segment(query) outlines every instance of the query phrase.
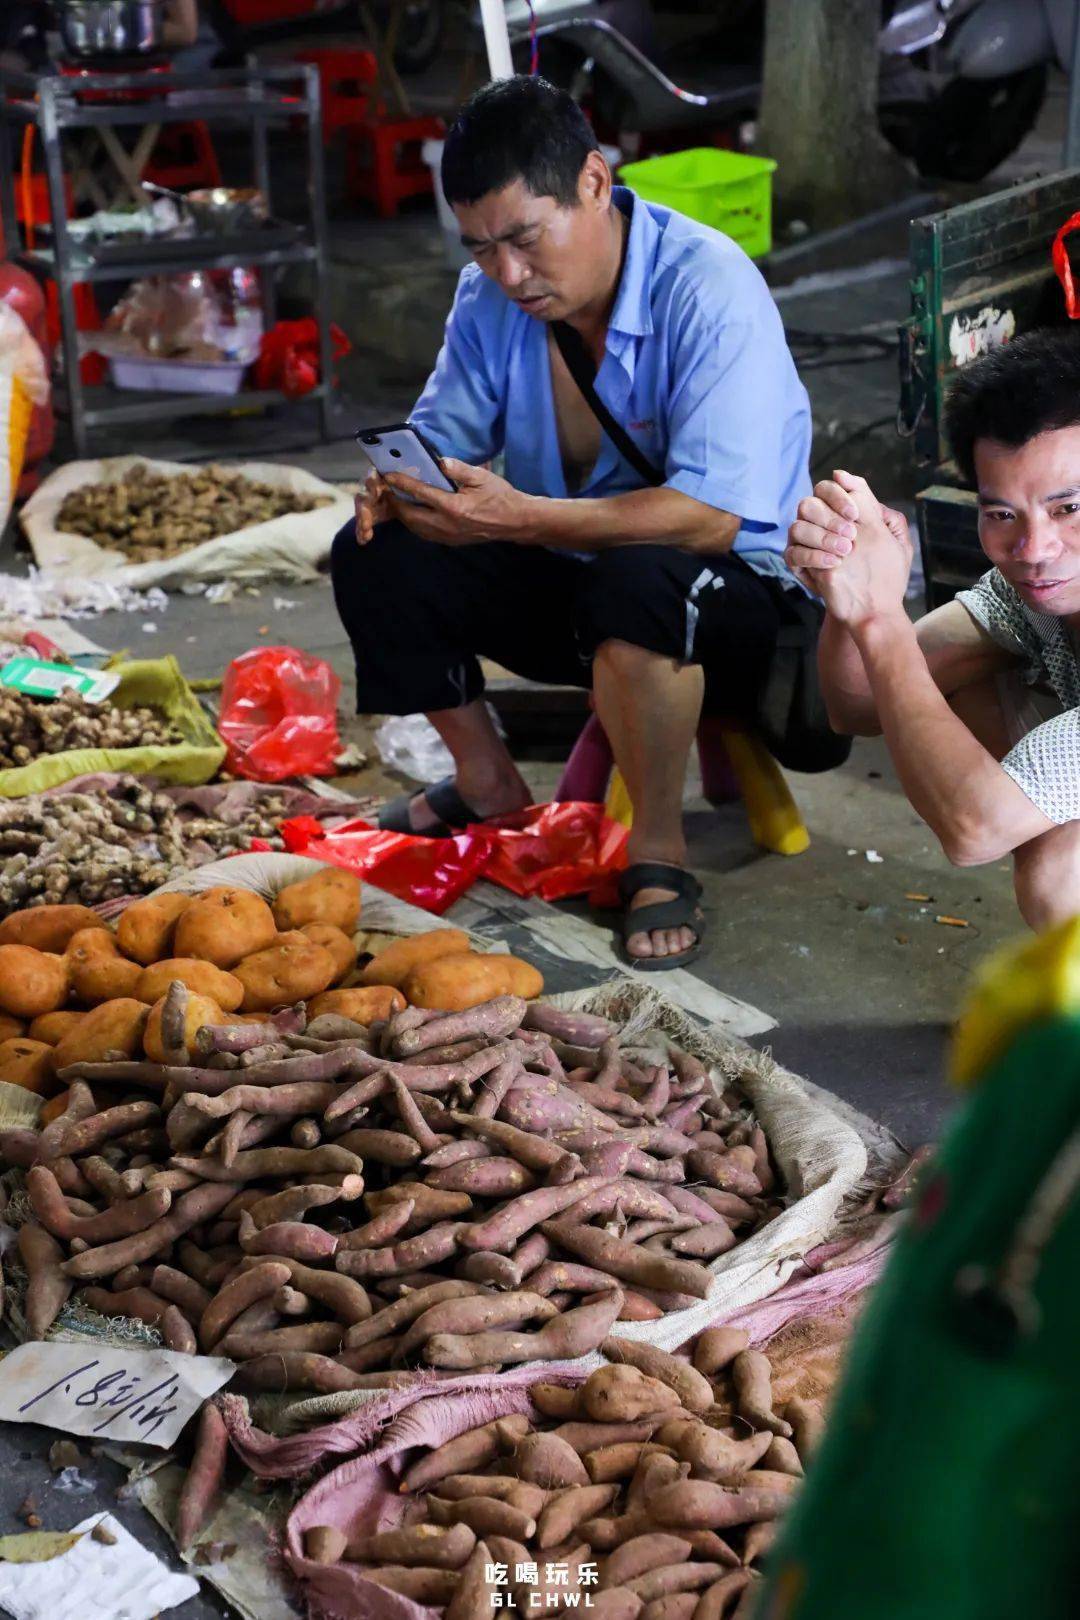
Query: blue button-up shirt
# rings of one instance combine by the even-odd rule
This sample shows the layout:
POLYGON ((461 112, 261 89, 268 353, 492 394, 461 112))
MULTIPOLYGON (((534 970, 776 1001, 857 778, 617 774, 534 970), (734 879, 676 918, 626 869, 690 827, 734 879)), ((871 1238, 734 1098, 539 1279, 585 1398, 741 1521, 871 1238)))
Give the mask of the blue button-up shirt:
MULTIPOLYGON (((604 403, 654 465, 664 468, 667 486, 742 519, 733 549, 758 571, 791 580, 781 557, 798 501, 809 491, 810 409, 787 345, 778 310, 758 269, 736 244, 723 234, 617 187, 614 201, 630 218, 623 268, 595 386, 604 403)), ((568 495, 558 441, 546 326, 509 300, 474 264, 462 271, 438 360, 411 418, 442 453, 476 465, 503 453, 505 477, 525 494, 564 498, 568 495)), ((604 434, 597 461, 577 495, 603 498, 643 487, 642 480, 604 434)))

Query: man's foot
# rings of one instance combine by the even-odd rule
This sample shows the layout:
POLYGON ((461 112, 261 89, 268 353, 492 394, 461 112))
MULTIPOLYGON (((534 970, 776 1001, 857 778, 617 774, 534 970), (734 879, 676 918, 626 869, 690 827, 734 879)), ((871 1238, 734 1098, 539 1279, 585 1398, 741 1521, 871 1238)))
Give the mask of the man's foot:
POLYGON ((496 779, 478 789, 467 791, 451 777, 411 795, 402 795, 386 804, 379 817, 379 825, 393 830, 408 831, 421 836, 443 836, 455 830, 527 807, 533 801, 526 785, 516 772, 510 777, 496 779))
POLYGON ((704 934, 704 917, 699 905, 701 889, 696 879, 685 869, 670 863, 638 862, 628 867, 620 880, 620 894, 625 908, 622 923, 623 937, 627 958, 642 969, 655 971, 685 965, 697 956, 704 934), (641 927, 633 926, 639 913, 641 927))

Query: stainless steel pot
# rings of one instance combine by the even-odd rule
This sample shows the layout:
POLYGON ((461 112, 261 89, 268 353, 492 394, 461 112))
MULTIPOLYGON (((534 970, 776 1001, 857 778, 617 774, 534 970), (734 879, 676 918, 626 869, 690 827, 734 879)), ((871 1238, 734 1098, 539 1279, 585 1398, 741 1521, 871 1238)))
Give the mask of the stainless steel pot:
POLYGON ((64 49, 70 57, 84 58, 118 55, 130 56, 150 53, 162 47, 166 0, 52 0, 64 49))

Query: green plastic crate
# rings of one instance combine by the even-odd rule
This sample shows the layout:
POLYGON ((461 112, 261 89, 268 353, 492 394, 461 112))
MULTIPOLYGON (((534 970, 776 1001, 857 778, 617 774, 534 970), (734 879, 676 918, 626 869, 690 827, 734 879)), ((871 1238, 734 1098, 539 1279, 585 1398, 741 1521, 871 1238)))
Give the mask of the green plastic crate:
POLYGON ((672 208, 731 237, 752 259, 766 255, 772 246, 771 224, 772 174, 777 165, 774 160, 741 154, 718 148, 694 148, 621 166, 619 178, 645 200, 672 208))

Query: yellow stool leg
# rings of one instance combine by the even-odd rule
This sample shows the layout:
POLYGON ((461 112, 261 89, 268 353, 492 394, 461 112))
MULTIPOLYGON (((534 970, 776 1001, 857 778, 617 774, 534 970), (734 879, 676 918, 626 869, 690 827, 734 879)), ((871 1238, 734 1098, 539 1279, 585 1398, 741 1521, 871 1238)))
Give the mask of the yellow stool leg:
POLYGON ((608 816, 629 829, 633 822, 633 809, 627 788, 618 767, 613 767, 604 808, 608 816))
POLYGON ((810 837, 783 774, 775 759, 758 739, 744 732, 723 728, 723 740, 743 798, 752 836, 759 846, 774 853, 789 856, 801 854, 809 847, 810 837))

